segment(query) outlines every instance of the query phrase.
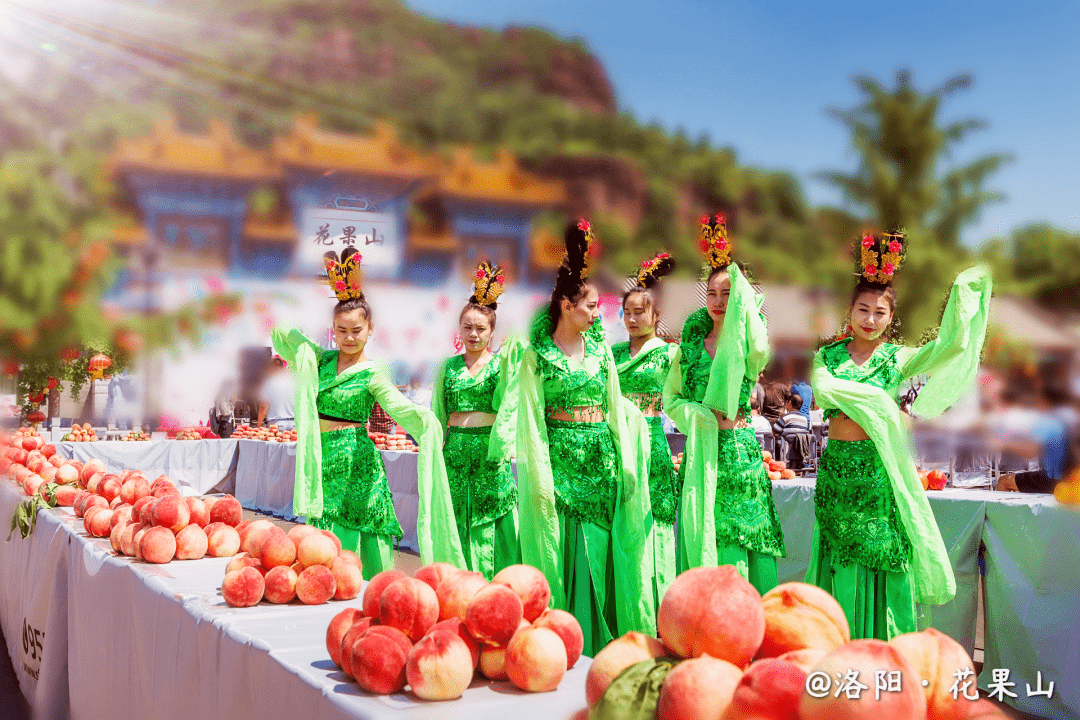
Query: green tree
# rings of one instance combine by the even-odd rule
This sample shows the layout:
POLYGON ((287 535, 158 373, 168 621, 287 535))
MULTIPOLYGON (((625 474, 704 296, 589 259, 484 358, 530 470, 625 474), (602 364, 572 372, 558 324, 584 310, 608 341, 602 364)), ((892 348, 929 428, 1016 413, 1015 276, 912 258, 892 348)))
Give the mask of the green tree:
POLYGON ((952 246, 958 245, 960 229, 976 217, 983 206, 1003 200, 1002 194, 984 189, 985 180, 1009 160, 1009 156, 999 153, 986 155, 964 165, 949 169, 943 167, 951 149, 973 132, 985 127, 985 121, 968 117, 942 126, 939 112, 943 100, 973 84, 972 75, 955 75, 934 91, 922 92, 915 87, 908 70, 897 72, 896 85, 891 91, 874 78, 860 75, 853 80, 865 99, 857 107, 845 110, 833 109, 829 112, 851 130, 852 142, 860 157, 860 165, 854 173, 828 172, 822 174, 823 179, 839 188, 865 219, 884 229, 899 228, 918 228, 930 230, 938 240, 952 246))

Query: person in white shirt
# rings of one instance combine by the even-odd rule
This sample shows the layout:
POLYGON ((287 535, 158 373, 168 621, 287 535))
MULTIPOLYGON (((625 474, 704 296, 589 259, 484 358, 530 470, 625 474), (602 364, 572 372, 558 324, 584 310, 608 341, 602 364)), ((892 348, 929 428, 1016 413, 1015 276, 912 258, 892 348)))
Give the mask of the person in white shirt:
POLYGON ((290 430, 295 428, 294 409, 294 387, 292 377, 285 370, 284 360, 278 356, 273 356, 270 366, 259 393, 257 426, 274 425, 281 430, 290 430))
POLYGON ((755 394, 751 396, 751 426, 757 435, 766 435, 772 432, 772 427, 767 419, 760 415, 760 401, 758 396, 755 394))

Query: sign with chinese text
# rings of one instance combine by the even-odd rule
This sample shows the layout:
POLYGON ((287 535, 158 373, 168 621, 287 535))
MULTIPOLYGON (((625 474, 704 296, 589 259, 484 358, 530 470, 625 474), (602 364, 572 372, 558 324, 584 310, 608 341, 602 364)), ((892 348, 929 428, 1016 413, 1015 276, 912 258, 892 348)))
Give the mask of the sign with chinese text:
POLYGON ((302 274, 323 272, 323 255, 330 250, 340 254, 346 247, 354 247, 362 256, 362 266, 367 277, 396 277, 402 261, 402 244, 397 232, 397 218, 393 213, 340 207, 341 200, 334 207, 306 209, 302 214, 300 246, 296 258, 296 270, 302 274))

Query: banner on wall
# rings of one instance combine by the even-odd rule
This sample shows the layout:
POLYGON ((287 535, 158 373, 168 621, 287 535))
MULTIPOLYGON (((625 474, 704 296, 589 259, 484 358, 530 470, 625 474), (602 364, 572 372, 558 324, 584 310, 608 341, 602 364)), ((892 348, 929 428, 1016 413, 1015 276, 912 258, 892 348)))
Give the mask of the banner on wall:
POLYGON ((334 207, 320 208, 307 208, 301 212, 301 236, 293 269, 300 274, 318 274, 323 272, 323 257, 326 252, 333 251, 339 254, 349 246, 361 252, 365 274, 374 277, 396 276, 403 259, 403 247, 398 237, 396 217, 393 213, 337 206, 344 201, 338 200, 334 207))

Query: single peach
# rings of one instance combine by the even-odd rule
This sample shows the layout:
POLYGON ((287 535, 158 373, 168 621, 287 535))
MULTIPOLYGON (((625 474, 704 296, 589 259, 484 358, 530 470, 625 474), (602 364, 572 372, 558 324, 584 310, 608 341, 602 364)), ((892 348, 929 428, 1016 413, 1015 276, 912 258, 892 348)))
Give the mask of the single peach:
POLYGON ((583 650, 584 641, 582 629, 577 619, 571 613, 561 610, 549 609, 533 622, 533 627, 545 627, 555 632, 563 641, 567 656, 567 669, 572 668, 580 657, 583 650))
POLYGON ((416 573, 414 577, 425 582, 432 587, 433 590, 437 590, 439 584, 446 576, 460 571, 455 566, 445 563, 435 562, 420 568, 416 573))
POLYGON ((299 545, 296 558, 308 568, 314 565, 322 565, 329 568, 337 556, 338 550, 332 539, 320 533, 310 535, 304 538, 299 545))
POLYGON ((548 608, 551 597, 550 587, 544 574, 536 568, 528 565, 520 564, 506 567, 497 573, 491 583, 506 585, 518 595, 523 605, 523 616, 528 622, 532 623, 548 608))
POLYGON ((208 554, 213 557, 229 557, 235 554, 239 549, 239 537, 234 528, 226 524, 221 524, 208 534, 208 554))
POLYGON ((121 551, 125 556, 134 557, 136 552, 134 541, 135 535, 144 527, 138 523, 133 521, 126 525, 120 539, 121 551))
POLYGON ((306 537, 310 535, 319 533, 319 529, 309 525, 295 525, 288 531, 287 535, 291 539, 298 550, 300 542, 306 537))
POLYGON ((181 496, 166 496, 159 499, 153 506, 151 517, 152 523, 156 526, 165 527, 176 533, 188 525, 190 520, 190 512, 186 503, 181 496))
POLYGON ((505 666, 506 646, 493 646, 482 644, 477 668, 483 676, 491 680, 504 680, 508 679, 505 666))
POLYGON ((134 505, 137 500, 150 495, 150 488, 145 479, 140 476, 134 476, 125 480, 121 486, 120 494, 126 503, 134 505))
POLYGON ((176 534, 176 560, 190 560, 201 559, 206 555, 208 548, 208 539, 204 531, 199 525, 189 524, 176 534))
POLYGON ((341 668, 342 654, 342 641, 345 635, 357 620, 364 615, 356 608, 346 608, 332 618, 328 626, 326 636, 326 646, 332 662, 341 668))
POLYGON ((201 498, 193 496, 184 497, 189 509, 190 517, 189 523, 197 525, 204 529, 209 523, 209 510, 201 498))
POLYGON ((114 552, 118 554, 118 555, 123 554, 122 549, 121 541, 124 531, 128 525, 128 520, 123 520, 113 525, 109 535, 110 540, 110 544, 114 552))
POLYGON ((55 479, 57 483, 68 485, 74 485, 78 479, 78 471, 72 464, 66 464, 58 468, 55 479))
POLYGON ((466 607, 465 623, 470 633, 480 641, 491 645, 502 646, 507 645, 523 619, 523 606, 520 598, 514 590, 505 585, 492 583, 478 591, 466 607))
POLYGON ((698 720, 702 718, 720 718, 730 703, 742 676, 741 669, 724 660, 717 659, 707 655, 701 655, 678 664, 666 677, 662 685, 656 708, 657 716, 666 720, 698 720))
POLYGON ((268 533, 260 544, 258 555, 262 564, 268 568, 272 568, 280 566, 291 566, 296 559, 296 547, 283 531, 276 527, 274 532, 268 533))
POLYGON ((296 595, 304 604, 313 605, 324 604, 332 598, 336 590, 336 583, 332 572, 326 566, 316 565, 307 568, 298 575, 296 586, 296 595))
POLYGON ((253 556, 258 556, 259 554, 257 543, 261 544, 262 539, 269 533, 278 528, 269 520, 259 519, 237 527, 241 542, 241 551, 246 552, 253 556))
POLYGON ((319 529, 319 533, 330 539, 335 545, 335 556, 343 549, 342 544, 339 538, 331 531, 323 529, 319 529))
MULTIPOLYGON (((29 496, 33 496, 37 494, 41 486, 45 484, 45 480, 40 475, 33 473, 26 477, 23 482, 23 489, 25 494, 29 496)), ((106 500, 105 504, 108 504, 106 500)))
POLYGON ((856 673, 860 683, 869 688, 858 693, 858 697, 850 697, 847 692, 837 692, 835 688, 823 697, 816 697, 807 692, 803 693, 800 700, 798 717, 802 720, 878 720, 885 718, 892 720, 922 720, 927 717, 927 702, 917 670, 908 662, 900 651, 888 643, 878 640, 867 639, 853 641, 827 654, 813 669, 811 674, 824 673, 835 684, 838 678, 845 678, 849 671, 856 673), (898 673, 900 691, 876 691, 876 680, 879 672, 889 679, 891 673, 898 673))
POLYGON ((364 616, 380 619, 380 604, 382 593, 388 585, 402 578, 406 577, 404 573, 396 570, 385 570, 375 575, 368 583, 365 589, 362 604, 364 616))
MULTIPOLYGON (((336 590, 334 596, 334 600, 350 600, 358 596, 363 586, 363 577, 360 567, 338 556, 330 570, 334 576, 336 584, 336 590)), ((295 549, 291 542, 286 538, 287 543, 295 549)))
POLYGON ((276 566, 269 569, 264 576, 265 587, 264 597, 268 602, 282 604, 291 602, 296 596, 296 590, 299 576, 288 566, 276 566))
POLYGON ((798 667, 808 674, 812 671, 813 667, 828 653, 824 650, 813 648, 807 648, 799 650, 790 651, 776 658, 782 661, 788 662, 798 667))
POLYGON ((776 659, 765 659, 754 662, 742 676, 727 708, 720 720, 798 720, 798 709, 808 673, 792 663, 776 659))
POLYGON ((261 601, 265 588, 264 578, 258 571, 250 567, 246 567, 226 574, 223 580, 221 589, 223 598, 227 604, 233 607, 247 607, 256 605, 261 601))
POLYGON ((123 505, 122 498, 119 496, 115 496, 109 503, 109 508, 114 510, 123 505))
POLYGON ((57 472, 56 468, 50 465, 48 465, 40 469, 37 474, 41 476, 45 481, 47 483, 51 483, 55 482, 55 477, 57 472))
POLYGON ((505 661, 506 672, 511 682, 521 689, 532 692, 547 692, 557 688, 567 669, 567 655, 565 646, 560 636, 550 629, 542 627, 529 627, 516 632, 507 646, 505 661))
MULTIPOLYGON (((241 551, 231 557, 225 568, 225 573, 227 574, 245 567, 256 567, 261 564, 258 558, 254 558, 245 552, 241 551)), ((265 571, 260 573, 265 575, 265 571)))
POLYGON ((473 659, 473 668, 476 669, 479 663, 481 648, 481 643, 474 638, 469 632, 464 622, 458 618, 453 618, 436 623, 429 631, 429 634, 437 631, 457 633, 469 648, 473 659))
POLYGON ((176 536, 167 527, 157 526, 152 528, 144 534, 140 542, 140 554, 146 562, 162 564, 170 562, 175 556, 177 548, 176 536))
POLYGON ((80 480, 84 486, 94 474, 99 473, 105 474, 107 469, 103 462, 97 459, 91 459, 83 465, 80 475, 80 480))
MULTIPOLYGON (((471 652, 462 639, 455 633, 439 631, 424 636, 411 650, 406 661, 406 678, 414 694, 422 700, 450 700, 460 697, 472 680, 473 672, 471 652)), ((409 578, 421 584, 435 597, 434 592, 424 581, 409 578)))
POLYGON ((71 507, 79 492, 76 486, 67 484, 63 485, 59 485, 56 490, 56 500, 58 506, 71 507))
POLYGON ((586 679, 586 699, 590 707, 596 703, 616 676, 629 666, 653 658, 666 656, 668 653, 662 642, 656 638, 636 632, 630 632, 611 642, 597 653, 589 669, 586 679))
POLYGON ((396 628, 379 625, 370 627, 358 636, 351 649, 353 676, 362 689, 375 694, 389 694, 401 691, 407 682, 406 673, 406 664, 413 645, 406 635, 396 628))
POLYGON ((344 673, 349 677, 355 679, 353 668, 354 657, 353 652, 354 645, 359 636, 370 627, 379 625, 378 621, 372 618, 360 616, 356 620, 341 639, 340 648, 341 666, 344 673))
POLYGON ((121 505, 113 510, 113 516, 111 522, 113 527, 121 521, 130 521, 131 519, 132 507, 125 505, 121 505))
POLYGON ((456 617, 465 621, 467 605, 480 590, 489 584, 481 573, 464 571, 460 571, 446 576, 436 589, 440 610, 439 620, 444 620, 456 617))
POLYGON ((112 526, 111 522, 113 514, 112 510, 103 508, 94 513, 90 525, 90 532, 93 536, 101 538, 109 536, 112 526))
POLYGON ((141 542, 147 531, 153 527, 149 525, 141 525, 140 529, 135 534, 133 539, 134 557, 139 560, 144 560, 141 550, 141 542))
POLYGON ((745 667, 756 654, 761 645, 765 630, 765 618, 760 594, 732 565, 716 567, 698 567, 685 571, 672 582, 661 602, 657 618, 659 634, 665 644, 681 658, 697 657, 706 653, 715 658, 726 660, 737 667, 745 667))
POLYGON ((241 522, 243 510, 239 502, 236 498, 230 495, 226 495, 215 502, 210 512, 210 522, 221 522, 235 527, 241 522))
POLYGON ((777 657, 789 651, 815 647, 829 652, 851 640, 847 618, 839 603, 827 592, 815 586, 798 582, 792 582, 780 585, 767 592, 762 599, 765 616, 765 635, 757 654, 758 658, 777 657))
POLYGON ((921 680, 926 683, 923 687, 927 699, 929 720, 952 720, 956 712, 957 702, 949 691, 959 671, 974 669, 974 663, 962 646, 949 636, 933 628, 924 631, 900 635, 890 639, 889 644, 896 648, 912 666, 921 680))
POLYGON ((379 620, 382 625, 399 628, 412 641, 421 639, 438 620, 439 610, 437 596, 428 584, 414 578, 403 577, 387 585, 380 598, 379 620))

